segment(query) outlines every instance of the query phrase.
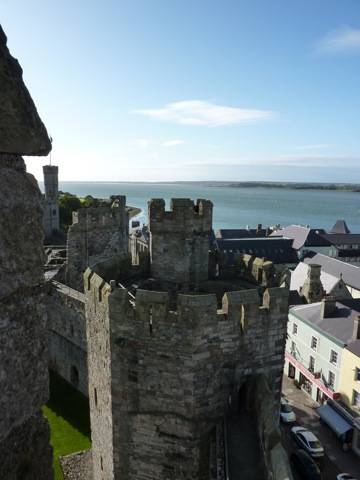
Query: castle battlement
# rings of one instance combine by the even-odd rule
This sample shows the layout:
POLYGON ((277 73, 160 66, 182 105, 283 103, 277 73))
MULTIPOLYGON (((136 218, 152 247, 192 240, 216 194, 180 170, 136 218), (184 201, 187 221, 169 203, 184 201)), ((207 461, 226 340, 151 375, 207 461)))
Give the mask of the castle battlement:
POLYGON ((102 201, 98 207, 81 208, 76 212, 72 212, 72 226, 76 225, 77 228, 83 230, 105 228, 118 224, 122 218, 126 205, 126 196, 117 196, 111 198, 111 202, 102 201))
POLYGON ((198 199, 195 205, 193 200, 182 198, 175 198, 170 200, 170 210, 165 212, 165 201, 162 199, 152 199, 148 202, 149 212, 149 229, 151 232, 160 231, 164 232, 168 230, 174 231, 175 229, 181 232, 191 231, 208 231, 212 229, 212 219, 213 205, 211 201, 203 199, 198 199))

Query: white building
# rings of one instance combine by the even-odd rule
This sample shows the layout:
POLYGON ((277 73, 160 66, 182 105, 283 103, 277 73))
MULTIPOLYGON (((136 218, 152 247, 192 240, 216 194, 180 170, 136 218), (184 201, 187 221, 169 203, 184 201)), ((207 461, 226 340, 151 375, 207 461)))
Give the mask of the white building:
POLYGON ((340 397, 339 390, 339 385, 342 357, 343 351, 347 344, 360 337, 360 331, 358 319, 360 312, 360 300, 356 299, 336 301, 332 298, 325 298, 321 302, 291 307, 289 311, 288 336, 285 354, 285 373, 290 377, 296 379, 304 390, 316 401, 321 404, 328 398, 336 399, 340 397))

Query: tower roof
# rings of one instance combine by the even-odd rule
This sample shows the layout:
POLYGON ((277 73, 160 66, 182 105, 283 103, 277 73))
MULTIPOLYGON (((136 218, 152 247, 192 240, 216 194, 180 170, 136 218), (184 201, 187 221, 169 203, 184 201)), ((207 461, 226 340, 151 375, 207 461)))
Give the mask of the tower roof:
POLYGON ((330 231, 331 234, 347 234, 351 233, 345 221, 345 220, 338 219, 332 229, 330 231))

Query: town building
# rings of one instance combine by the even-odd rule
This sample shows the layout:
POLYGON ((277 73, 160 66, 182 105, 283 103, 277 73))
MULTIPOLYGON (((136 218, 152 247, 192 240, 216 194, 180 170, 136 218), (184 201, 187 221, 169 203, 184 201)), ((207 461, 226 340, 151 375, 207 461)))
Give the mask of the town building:
MULTIPOLYGON (((329 285, 326 289, 329 294, 333 294, 330 292, 336 287, 337 291, 339 286, 343 283, 350 294, 352 298, 360 298, 360 267, 358 266, 349 264, 339 259, 331 258, 330 257, 319 253, 310 252, 301 260, 306 264, 318 264, 321 268, 321 278, 325 285, 329 285), (327 280, 322 276, 326 274, 328 276, 327 280), (339 283, 340 278, 342 282, 339 283)), ((304 268, 300 266, 299 269, 304 268)), ((296 274, 294 281, 297 276, 296 274)))
POLYGON ((354 429, 354 434, 352 438, 352 449, 360 458, 360 340, 356 339, 348 344, 343 352, 339 388, 340 397, 342 402, 347 408, 346 410, 347 418, 354 429))
MULTIPOLYGON (((301 302, 296 303, 312 303, 320 301, 325 296, 330 296, 336 299, 349 299, 353 298, 341 274, 332 274, 322 270, 322 266, 316 263, 300 262, 291 274, 290 290, 297 293, 301 299, 301 302)), ((342 262, 325 257, 331 261, 340 263, 342 262)), ((317 254, 319 257, 321 254, 317 254)))
POLYGON ((345 348, 349 343, 360 338, 360 333, 358 317, 360 313, 360 300, 345 300, 337 301, 332 298, 325 297, 322 301, 310 304, 290 307, 289 312, 288 335, 285 352, 285 364, 284 371, 290 377, 297 380, 315 401, 321 404, 329 398, 340 398, 339 385, 341 371, 342 356, 345 348))

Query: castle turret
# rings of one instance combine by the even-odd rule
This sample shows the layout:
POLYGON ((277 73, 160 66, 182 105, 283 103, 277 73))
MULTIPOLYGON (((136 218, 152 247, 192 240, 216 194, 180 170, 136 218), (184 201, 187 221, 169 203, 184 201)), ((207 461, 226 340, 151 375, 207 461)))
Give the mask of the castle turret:
POLYGON ((54 203, 58 203, 58 166, 46 165, 43 168, 44 179, 45 199, 47 202, 54 203))
POLYGON ((165 211, 165 203, 163 199, 153 199, 148 202, 149 212, 151 275, 157 280, 175 285, 178 290, 187 291, 195 284, 207 280, 209 264, 209 237, 212 227, 212 221, 213 203, 208 200, 198 199, 196 205, 189 199, 172 199, 170 203, 170 211, 165 211))
POLYGON ((44 215, 43 219, 44 231, 46 237, 52 237, 54 230, 59 230, 60 221, 59 218, 58 189, 58 166, 47 165, 43 166, 44 180, 44 189, 45 191, 43 203, 44 215))

